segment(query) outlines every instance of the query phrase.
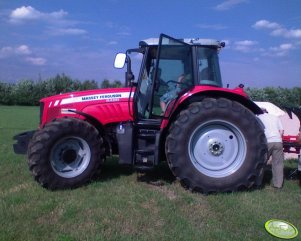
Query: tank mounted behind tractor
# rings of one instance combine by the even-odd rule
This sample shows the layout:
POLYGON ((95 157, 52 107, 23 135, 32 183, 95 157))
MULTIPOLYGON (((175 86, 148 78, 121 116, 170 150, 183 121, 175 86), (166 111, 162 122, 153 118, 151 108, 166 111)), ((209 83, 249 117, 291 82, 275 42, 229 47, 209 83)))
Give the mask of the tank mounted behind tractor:
POLYGON ((262 111, 245 93, 242 86, 233 89, 223 88, 218 59, 218 54, 225 44, 216 40, 200 39, 177 39, 161 34, 159 39, 148 39, 140 42, 138 48, 127 50, 125 54, 121 53, 117 54, 114 66, 121 69, 126 65, 126 88, 101 89, 63 94, 40 99, 40 125, 37 130, 22 133, 14 138, 18 141, 14 146, 15 153, 27 154, 29 167, 36 181, 44 187, 51 189, 73 188, 85 184, 101 168, 106 156, 115 153, 119 155, 119 163, 131 165, 140 170, 150 169, 166 160, 172 172, 187 189, 206 193, 213 192, 235 191, 261 184, 266 160, 266 141, 263 129, 256 117, 262 111), (132 72, 131 57, 138 53, 143 56, 139 74, 136 79, 132 72))

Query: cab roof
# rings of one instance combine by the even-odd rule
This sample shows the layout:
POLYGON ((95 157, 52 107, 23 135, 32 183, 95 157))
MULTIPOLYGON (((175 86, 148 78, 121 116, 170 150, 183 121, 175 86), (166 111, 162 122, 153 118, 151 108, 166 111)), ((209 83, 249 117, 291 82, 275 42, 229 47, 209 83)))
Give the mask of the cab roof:
MULTIPOLYGON (((188 44, 192 45, 211 46, 216 46, 214 47, 220 48, 225 46, 225 43, 213 39, 209 39, 191 38, 186 38, 184 39, 179 39, 177 40, 182 41, 188 44)), ((154 46, 159 45, 159 38, 149 38, 139 42, 139 45, 142 46, 154 46)), ((166 44, 168 44, 167 42, 166 44)))

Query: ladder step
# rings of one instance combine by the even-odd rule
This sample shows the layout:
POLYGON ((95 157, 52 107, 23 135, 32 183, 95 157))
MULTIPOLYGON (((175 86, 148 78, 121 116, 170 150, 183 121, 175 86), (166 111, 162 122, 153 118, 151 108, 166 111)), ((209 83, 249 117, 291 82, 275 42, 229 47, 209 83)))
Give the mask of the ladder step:
POLYGON ((154 166, 147 166, 135 165, 134 168, 137 172, 142 172, 143 173, 154 169, 154 166))
POLYGON ((138 134, 138 138, 151 139, 155 139, 156 137, 157 131, 153 130, 150 130, 140 129, 138 134))
POLYGON ((148 156, 149 155, 153 155, 154 154, 154 150, 136 150, 136 154, 144 155, 148 156))
POLYGON ((138 138, 149 139, 155 139, 156 137, 156 135, 150 134, 146 134, 142 133, 144 134, 140 134, 139 133, 138 138))
POLYGON ((152 150, 137 150, 135 153, 135 166, 142 167, 153 167, 155 164, 155 152, 152 150))

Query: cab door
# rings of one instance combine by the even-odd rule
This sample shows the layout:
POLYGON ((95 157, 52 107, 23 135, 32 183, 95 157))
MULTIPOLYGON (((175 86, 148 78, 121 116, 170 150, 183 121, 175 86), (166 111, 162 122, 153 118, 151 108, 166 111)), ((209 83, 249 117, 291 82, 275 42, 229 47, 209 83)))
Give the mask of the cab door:
POLYGON ((172 109, 178 97, 194 85, 193 72, 192 49, 191 45, 185 43, 162 34, 159 40, 159 46, 149 46, 145 56, 140 75, 138 87, 135 93, 134 101, 135 105, 135 119, 133 127, 133 142, 134 148, 133 159, 133 163, 137 168, 144 169, 151 168, 159 163, 160 160, 163 159, 164 147, 161 142, 161 135, 162 131, 160 127, 166 111, 172 109))
POLYGON ((151 104, 149 118, 162 118, 167 110, 171 110, 179 96, 185 92, 193 86, 194 86, 193 63, 192 52, 192 46, 186 43, 163 34, 160 35, 155 68, 155 74, 154 74, 151 104))

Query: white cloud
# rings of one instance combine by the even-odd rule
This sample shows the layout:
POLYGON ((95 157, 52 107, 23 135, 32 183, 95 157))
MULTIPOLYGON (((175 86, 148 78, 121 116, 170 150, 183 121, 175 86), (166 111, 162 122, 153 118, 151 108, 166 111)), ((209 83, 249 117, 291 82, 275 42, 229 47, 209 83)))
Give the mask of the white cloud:
POLYGON ((27 45, 21 45, 15 49, 15 52, 18 54, 22 55, 26 55, 31 54, 31 51, 27 45))
POLYGON ((254 49, 254 46, 258 44, 258 42, 249 40, 244 40, 242 41, 238 41, 234 42, 234 49, 238 51, 245 52, 255 51, 256 50, 257 52, 257 49, 254 49))
POLYGON ((5 58, 10 57, 17 54, 18 55, 27 55, 31 54, 31 52, 30 48, 26 45, 21 45, 16 47, 8 46, 2 47, 0 50, 0 58, 5 58))
POLYGON ((43 14, 40 12, 36 10, 30 6, 23 6, 21 7, 16 9, 11 12, 10 17, 10 19, 13 23, 14 21, 31 20, 41 18, 43 14))
POLYGON ((106 21, 108 22, 105 22, 104 26, 107 28, 111 29, 115 31, 117 35, 122 36, 129 36, 131 35, 131 31, 130 27, 121 25, 119 25, 116 23, 110 21, 106 21))
POLYGON ((293 49, 293 45, 291 44, 281 44, 280 46, 276 47, 270 47, 270 51, 271 50, 276 52, 277 51, 287 51, 291 49, 293 49))
POLYGON ((46 13, 39 11, 34 8, 30 6, 24 6, 17 8, 10 13, 9 18, 9 22, 14 23, 23 23, 27 21, 38 20, 42 20, 49 21, 53 20, 60 19, 67 15, 68 13, 62 10, 56 11, 57 12, 46 13))
POLYGON ((288 38, 301 38, 301 29, 288 29, 279 24, 275 22, 271 22, 267 20, 260 20, 256 22, 252 27, 256 29, 266 29, 272 31, 269 33, 273 36, 278 36, 288 38))
POLYGON ((261 56, 272 57, 281 57, 288 56, 290 51, 291 51, 297 47, 294 44, 290 43, 283 43, 278 46, 274 47, 271 47, 263 51, 261 51, 261 56))
POLYGON ((279 28, 281 29, 277 29, 271 32, 271 35, 274 36, 280 36, 288 38, 301 38, 301 29, 293 29, 289 30, 284 28, 279 28))
POLYGON ((223 25, 219 24, 199 24, 195 26, 202 29, 206 29, 219 30, 227 29, 227 27, 223 25))
POLYGON ((46 14, 48 13, 44 14, 47 16, 45 17, 50 17, 54 19, 60 19, 69 14, 68 13, 68 12, 65 11, 61 9, 61 10, 54 12, 53 12, 46 14))
POLYGON ((275 22, 270 22, 266 20, 260 20, 256 22, 252 27, 256 28, 257 29, 274 29, 279 28, 282 26, 275 22))
POLYGON ((234 7, 239 4, 246 3, 249 1, 247 0, 227 0, 223 2, 214 7, 215 10, 222 11, 228 10, 234 7))
POLYGON ((87 34, 87 31, 81 28, 77 28, 76 25, 80 22, 72 20, 69 20, 64 17, 68 15, 68 12, 62 10, 51 12, 42 12, 30 6, 24 6, 17 8, 10 13, 9 18, 9 22, 15 24, 22 24, 31 21, 42 21, 47 24, 45 33, 51 35, 55 36, 76 35, 82 35, 87 34))
POLYGON ((117 35, 124 36, 129 36, 132 34, 128 31, 120 31, 122 32, 118 32, 117 35))
POLYGON ((33 65, 45 65, 46 61, 46 59, 39 57, 33 57, 32 55, 32 51, 29 46, 25 45, 22 45, 14 47, 10 46, 7 46, 0 48, 0 59, 13 58, 14 60, 18 60, 19 59, 23 61, 25 61, 33 65))
POLYGON ((47 32, 51 35, 61 36, 68 35, 83 35, 87 33, 87 31, 83 29, 75 28, 60 28, 54 29, 55 28, 51 29, 47 32))
POLYGON ((258 44, 258 42, 249 40, 244 40, 242 41, 236 41, 235 43, 236 45, 245 46, 250 46, 258 44))
POLYGON ((281 44, 280 47, 280 49, 285 50, 289 50, 294 48, 293 44, 289 43, 284 43, 286 44, 281 44))
POLYGON ((131 31, 130 27, 124 26, 119 26, 117 32, 118 30, 117 35, 125 36, 129 36, 131 35, 131 31))
POLYGON ((39 57, 27 57, 25 60, 33 65, 41 66, 46 64, 46 59, 39 57))
POLYGON ((290 50, 296 49, 295 48, 295 46, 293 44, 289 43, 285 43, 275 47, 270 47, 268 52, 267 52, 263 54, 264 56, 277 57, 287 56, 290 50))
POLYGON ((116 41, 111 41, 107 43, 109 44, 107 45, 115 45, 119 43, 116 41))
POLYGON ((107 21, 106 23, 105 21, 105 27, 110 28, 115 28, 119 26, 111 21, 107 21))
POLYGON ((2 47, 0 50, 0 58, 5 58, 11 56, 13 54, 14 50, 13 48, 9 46, 4 46, 6 47, 2 47))

